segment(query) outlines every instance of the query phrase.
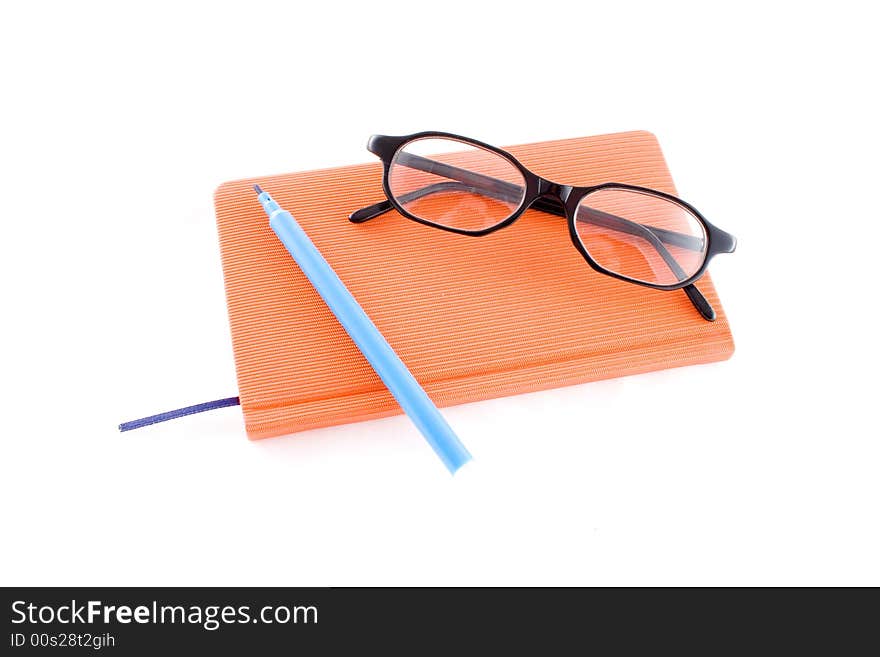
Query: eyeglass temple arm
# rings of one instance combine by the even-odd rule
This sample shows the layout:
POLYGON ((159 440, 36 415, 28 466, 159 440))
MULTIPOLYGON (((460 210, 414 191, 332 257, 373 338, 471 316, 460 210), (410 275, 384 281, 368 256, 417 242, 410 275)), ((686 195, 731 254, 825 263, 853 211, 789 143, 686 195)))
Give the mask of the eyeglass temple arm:
MULTIPOLYGON (((512 183, 412 154, 404 153, 398 157, 404 161, 400 164, 449 178, 463 180, 459 182, 452 181, 436 183, 402 195, 399 200, 405 203, 442 191, 467 191, 485 195, 509 202, 514 202, 521 197, 521 187, 512 183)), ((661 242, 694 250, 702 250, 703 242, 698 238, 656 227, 643 225, 593 208, 582 206, 577 214, 578 219, 603 227, 641 237, 652 245, 679 281, 686 279, 686 274, 661 242)), ((712 321, 716 320, 716 313, 704 296, 693 283, 683 288, 691 302, 705 320, 712 321)), ((386 200, 353 212, 348 218, 354 223, 362 223, 393 209, 391 203, 386 200)), ((558 202, 541 198, 532 203, 533 208, 559 216, 565 216, 565 210, 558 202)))
MULTIPOLYGON (((410 153, 400 153, 397 157, 401 165, 455 180, 471 186, 471 190, 513 203, 521 197, 521 187, 516 184, 410 153)), ((695 251, 701 251, 704 245, 702 239, 674 231, 652 226, 645 226, 665 243, 695 251)), ((355 223, 361 223, 392 209, 391 203, 386 200, 353 212, 348 218, 355 223)), ((604 216, 607 222, 603 227, 620 230, 627 233, 626 226, 636 224, 621 217, 590 208, 592 213, 604 216), (614 226, 615 222, 621 222, 621 227, 614 226)), ((564 211, 558 210, 558 204, 546 199, 538 199, 531 207, 560 216, 564 216, 564 211)), ((427 192, 405 200, 414 200, 433 192, 427 192)), ((433 189, 433 185, 422 189, 433 189)))
MULTIPOLYGON (((642 237, 654 247, 679 280, 683 280, 686 276, 678 263, 661 242, 659 237, 645 226, 590 208, 582 208, 590 217, 581 220, 642 237), (607 222, 610 217, 614 222, 607 222)), ((446 181, 433 184, 401 196, 401 202, 407 203, 432 194, 444 191, 466 191, 485 194, 484 190, 453 181, 446 181)), ((698 311, 706 320, 713 321, 716 317, 715 311, 695 285, 691 284, 683 288, 687 296, 698 311)), ((537 209, 559 216, 565 216, 564 209, 557 203, 548 200, 540 199, 532 205, 537 209)), ((393 208, 387 200, 368 207, 358 212, 370 213, 372 218, 393 208)), ((358 224, 368 219, 351 219, 358 224)))
MULTIPOLYGON (((596 225, 640 237, 651 244, 661 255, 666 263, 680 281, 685 279, 686 275, 674 258, 662 244, 658 236, 645 226, 589 207, 583 207, 579 209, 591 216, 587 219, 578 219, 596 225)), ((506 194, 479 188, 455 181, 445 181, 432 184, 400 196, 401 203, 407 203, 432 194, 448 191, 467 192, 489 196, 504 201, 512 201, 506 194)), ((537 209, 559 216, 565 216, 564 209, 557 203, 548 200, 544 203, 545 207, 537 209)), ((537 207, 544 199, 535 202, 533 206, 537 207)))

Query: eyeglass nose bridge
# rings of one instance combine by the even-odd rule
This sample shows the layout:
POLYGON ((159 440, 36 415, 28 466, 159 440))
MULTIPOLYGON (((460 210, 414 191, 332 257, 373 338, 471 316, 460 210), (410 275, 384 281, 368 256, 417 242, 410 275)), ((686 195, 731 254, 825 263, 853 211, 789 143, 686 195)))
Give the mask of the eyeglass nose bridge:
POLYGON ((559 200, 563 205, 567 202, 568 198, 572 191, 572 186, 556 183, 546 179, 538 177, 537 198, 549 198, 559 200))

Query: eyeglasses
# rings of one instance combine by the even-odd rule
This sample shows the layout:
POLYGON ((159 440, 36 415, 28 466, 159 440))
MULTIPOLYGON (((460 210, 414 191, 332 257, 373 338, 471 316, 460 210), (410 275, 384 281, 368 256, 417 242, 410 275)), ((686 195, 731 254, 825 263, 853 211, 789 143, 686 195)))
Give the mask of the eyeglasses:
POLYGON ((359 224, 394 209, 414 221, 464 235, 483 236, 513 223, 528 207, 566 218, 572 243, 594 270, 615 278, 661 290, 683 289, 699 313, 710 322, 716 318, 715 311, 693 283, 703 275, 711 258, 720 253, 733 253, 737 239, 709 223, 694 207, 682 200, 658 190, 614 182, 582 187, 552 182, 529 171, 509 153, 479 141, 443 132, 423 132, 401 137, 373 135, 366 148, 382 160, 384 167, 383 186, 387 200, 353 212, 348 219, 359 224))

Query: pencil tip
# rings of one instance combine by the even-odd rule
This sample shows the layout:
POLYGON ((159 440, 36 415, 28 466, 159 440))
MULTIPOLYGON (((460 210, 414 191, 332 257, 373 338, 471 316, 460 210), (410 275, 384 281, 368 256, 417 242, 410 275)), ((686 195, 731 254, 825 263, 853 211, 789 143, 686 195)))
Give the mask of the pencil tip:
POLYGON ((255 184, 254 187, 254 188, 258 195, 259 194, 263 193, 263 191, 259 185, 255 184))

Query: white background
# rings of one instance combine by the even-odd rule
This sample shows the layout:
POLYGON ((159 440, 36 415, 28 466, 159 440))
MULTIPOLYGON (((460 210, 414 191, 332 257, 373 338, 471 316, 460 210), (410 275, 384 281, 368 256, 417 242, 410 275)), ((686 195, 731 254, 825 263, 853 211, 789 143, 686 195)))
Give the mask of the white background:
POLYGON ((4 3, 0 16, 0 273, 2 277, 0 415, 0 583, 9 585, 676 584, 880 584, 877 307, 880 197, 876 21, 861 3, 781 4, 518 2, 447 2, 438 3, 147 3, 4 3), (119 421, 237 393, 212 203, 213 189, 228 179, 372 161, 364 146, 370 133, 402 134, 423 129, 449 130, 501 145, 637 129, 657 134, 681 194, 740 240, 738 252, 715 260, 711 270, 732 324, 737 350, 731 361, 449 408, 444 412, 477 459, 456 477, 450 477, 405 416, 252 443, 245 436, 239 408, 230 408, 127 434, 115 431, 119 421))

